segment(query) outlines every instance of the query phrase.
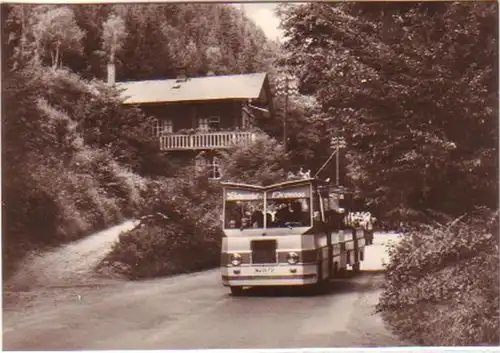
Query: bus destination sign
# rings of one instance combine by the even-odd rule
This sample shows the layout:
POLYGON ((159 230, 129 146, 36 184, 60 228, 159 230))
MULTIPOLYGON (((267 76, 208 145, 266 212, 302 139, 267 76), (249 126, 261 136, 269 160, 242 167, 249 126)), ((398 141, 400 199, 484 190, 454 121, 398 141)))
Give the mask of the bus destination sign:
POLYGON ((310 192, 309 187, 302 187, 298 188, 294 188, 279 190, 269 192, 268 191, 267 198, 272 199, 290 199, 307 198, 310 196, 310 192))
POLYGON ((263 194, 258 192, 247 191, 243 190, 231 190, 226 193, 226 200, 231 201, 242 200, 240 201, 254 200, 258 200, 263 199, 263 194))

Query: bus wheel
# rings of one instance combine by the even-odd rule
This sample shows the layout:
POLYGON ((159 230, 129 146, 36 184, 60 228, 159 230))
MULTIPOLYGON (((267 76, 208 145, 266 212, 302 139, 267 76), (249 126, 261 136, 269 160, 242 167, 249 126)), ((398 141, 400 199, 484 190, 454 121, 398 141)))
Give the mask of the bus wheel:
POLYGON ((339 268, 337 276, 339 278, 345 278, 347 274, 346 268, 344 266, 343 268, 339 268))
POLYGON ((242 295, 243 291, 243 287, 237 286, 231 286, 230 288, 232 296, 238 296, 242 295))
POLYGON ((303 287, 307 294, 310 295, 319 295, 323 293, 324 291, 325 286, 325 282, 323 281, 318 281, 318 282, 311 284, 309 284, 303 287))
POLYGON ((318 295, 319 294, 325 294, 323 293, 327 292, 328 288, 330 282, 328 278, 327 279, 323 279, 319 281, 313 285, 313 293, 318 295))
POLYGON ((318 277, 317 282, 313 284, 311 289, 312 289, 313 294, 323 294, 326 290, 330 281, 330 277, 324 278, 323 277, 323 273, 321 265, 321 263, 318 267, 318 277))

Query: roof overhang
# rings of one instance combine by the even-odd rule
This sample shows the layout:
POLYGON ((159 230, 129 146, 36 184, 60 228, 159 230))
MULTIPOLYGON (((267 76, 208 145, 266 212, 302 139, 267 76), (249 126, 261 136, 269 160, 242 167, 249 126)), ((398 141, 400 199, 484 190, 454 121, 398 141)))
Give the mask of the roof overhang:
POLYGON ((244 101, 261 99, 263 91, 267 91, 268 82, 266 73, 247 74, 216 76, 196 77, 183 80, 169 79, 125 82, 117 83, 117 88, 121 90, 124 98, 124 104, 171 103, 228 100, 242 100, 244 101))

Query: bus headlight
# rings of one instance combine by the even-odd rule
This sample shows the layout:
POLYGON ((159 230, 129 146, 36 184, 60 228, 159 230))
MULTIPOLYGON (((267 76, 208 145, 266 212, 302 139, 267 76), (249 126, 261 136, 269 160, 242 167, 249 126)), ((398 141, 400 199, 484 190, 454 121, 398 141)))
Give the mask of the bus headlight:
POLYGON ((240 254, 236 253, 231 255, 231 264, 234 266, 239 266, 241 264, 242 260, 242 258, 240 254))
POLYGON ((294 265, 298 263, 299 259, 299 255, 295 252, 290 252, 287 257, 287 260, 290 265, 294 265))

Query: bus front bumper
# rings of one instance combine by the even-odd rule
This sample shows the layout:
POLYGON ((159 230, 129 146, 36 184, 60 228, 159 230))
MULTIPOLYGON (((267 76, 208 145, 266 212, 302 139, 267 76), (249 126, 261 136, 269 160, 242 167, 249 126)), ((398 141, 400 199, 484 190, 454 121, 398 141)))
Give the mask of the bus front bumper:
POLYGON ((221 267, 222 281, 223 286, 277 286, 281 285, 285 286, 304 285, 313 284, 317 282, 317 265, 291 265, 289 266, 252 266, 230 267, 221 267))

